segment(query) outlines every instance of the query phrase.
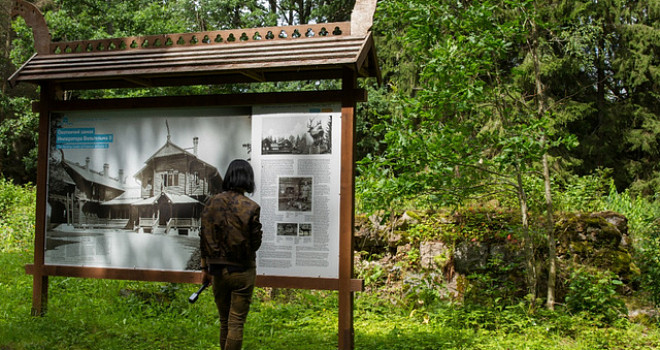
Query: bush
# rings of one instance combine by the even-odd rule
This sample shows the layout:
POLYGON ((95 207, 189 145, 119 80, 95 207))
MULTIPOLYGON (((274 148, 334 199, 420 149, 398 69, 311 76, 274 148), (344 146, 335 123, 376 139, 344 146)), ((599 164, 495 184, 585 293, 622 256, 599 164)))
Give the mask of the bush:
POLYGON ((4 178, 0 178, 0 252, 2 252, 19 249, 26 249, 30 247, 33 240, 35 216, 35 192, 33 186, 29 185, 22 186, 16 185, 4 178))
POLYGON ((637 252, 639 265, 642 272, 641 276, 643 289, 647 292, 651 300, 656 306, 660 306, 660 225, 654 224, 653 232, 641 239, 637 252))
POLYGON ((623 301, 618 297, 616 288, 624 283, 616 279, 616 275, 611 272, 584 268, 578 268, 572 272, 568 285, 568 292, 566 298, 566 305, 569 311, 575 313, 584 313, 596 319, 608 324, 619 318, 623 314, 627 314, 627 310, 623 301))
POLYGON ((524 276, 520 274, 524 268, 521 261, 509 260, 500 255, 494 255, 487 261, 487 265, 482 271, 469 274, 466 278, 467 285, 464 296, 465 304, 482 305, 480 306, 499 308, 509 305, 514 305, 521 301, 524 296, 524 276))

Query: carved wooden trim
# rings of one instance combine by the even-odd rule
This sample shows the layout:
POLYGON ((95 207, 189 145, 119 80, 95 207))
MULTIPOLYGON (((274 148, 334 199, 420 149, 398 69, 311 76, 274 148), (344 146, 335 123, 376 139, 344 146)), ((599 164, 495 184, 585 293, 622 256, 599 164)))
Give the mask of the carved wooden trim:
POLYGON ((37 7, 33 4, 23 0, 12 0, 11 17, 12 19, 20 15, 32 29, 35 43, 35 48, 38 54, 48 54, 51 37, 47 25, 43 16, 37 7))
POLYGON ((308 24, 293 26, 252 28, 189 33, 166 34, 108 39, 56 42, 50 43, 49 54, 66 54, 89 53, 111 51, 127 51, 199 47, 206 47, 216 45, 227 45, 254 42, 263 42, 345 36, 350 36, 350 22, 340 22, 338 23, 316 24, 308 24))
POLYGON ((12 0, 11 17, 22 16, 33 31, 36 51, 40 55, 112 51, 119 50, 165 49, 177 47, 185 47, 224 44, 238 44, 246 42, 288 40, 343 36, 366 36, 372 26, 377 0, 357 0, 351 16, 351 22, 344 22, 320 24, 304 24, 293 26, 252 28, 191 33, 169 34, 93 40, 86 40, 63 42, 53 42, 43 15, 35 5, 24 0, 12 0))

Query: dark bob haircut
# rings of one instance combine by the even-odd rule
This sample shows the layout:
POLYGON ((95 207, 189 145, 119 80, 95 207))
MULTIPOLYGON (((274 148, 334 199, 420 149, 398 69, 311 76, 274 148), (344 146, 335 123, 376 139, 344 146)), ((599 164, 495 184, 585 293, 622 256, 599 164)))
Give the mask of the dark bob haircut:
POLYGON ((255 188, 254 177, 254 173, 252 167, 247 161, 240 159, 236 159, 231 162, 225 174, 222 186, 223 191, 232 191, 253 193, 255 188))

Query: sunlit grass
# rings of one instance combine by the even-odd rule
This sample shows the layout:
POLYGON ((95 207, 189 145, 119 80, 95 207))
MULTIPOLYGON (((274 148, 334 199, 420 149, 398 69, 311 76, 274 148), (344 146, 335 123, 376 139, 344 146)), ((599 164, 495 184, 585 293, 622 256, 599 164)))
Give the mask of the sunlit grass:
MULTIPOLYGON (((12 189, 5 198, 16 198, 15 193, 24 194, 28 199, 12 206, 12 212, 26 213, 3 221, 4 225, 16 229, 10 234, 4 231, 0 238, 0 350, 46 349, 50 350, 79 349, 146 349, 218 349, 219 323, 215 305, 210 292, 205 292, 195 304, 189 304, 187 298, 199 286, 184 284, 50 277, 48 309, 43 317, 31 317, 32 276, 26 274, 24 266, 33 260, 30 236, 33 228, 26 224, 32 207, 29 190, 16 192, 12 189)), ((571 315, 559 308, 556 312, 540 310, 531 314, 524 304, 493 308, 457 304, 441 300, 420 304, 415 298, 393 295, 375 288, 369 293, 356 293, 354 317, 355 348, 368 350, 493 349, 652 349, 660 348, 660 333, 656 318, 641 324, 622 319, 607 326, 582 315, 571 315)), ((337 349, 338 305, 337 292, 297 290, 273 292, 268 289, 257 289, 245 331, 244 350, 337 349)))
MULTIPOLYGON (((217 349, 218 327, 217 312, 210 293, 204 293, 196 304, 189 304, 186 297, 198 287, 194 285, 50 277, 48 312, 42 317, 30 316, 32 279, 24 273, 23 265, 31 260, 31 255, 18 252, 0 254, 3 272, 0 278, 0 349, 217 349)), ((462 307, 445 303, 424 309, 413 309, 380 301, 377 295, 357 294, 355 306, 355 349, 625 349, 652 349, 660 346, 660 333, 656 326, 646 326, 623 321, 615 326, 601 327, 588 320, 558 312, 527 315, 520 309, 493 310, 462 307)), ((283 296, 271 297, 268 290, 258 289, 245 330, 244 349, 337 349, 337 292, 293 290, 283 296)))

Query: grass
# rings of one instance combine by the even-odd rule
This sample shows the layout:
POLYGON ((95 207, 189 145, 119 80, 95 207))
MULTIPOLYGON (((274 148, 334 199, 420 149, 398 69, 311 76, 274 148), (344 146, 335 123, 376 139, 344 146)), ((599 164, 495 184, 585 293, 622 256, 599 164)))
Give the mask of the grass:
MULTIPOLYGON (((2 252, 0 257, 3 273, 0 278, 0 350, 42 349, 217 349, 218 323, 215 307, 208 293, 202 295, 197 303, 190 305, 186 299, 198 286, 161 283, 50 277, 49 309, 44 317, 30 317, 31 297, 31 277, 24 274, 23 265, 31 261, 31 254, 23 251, 2 252)), ((614 326, 604 327, 584 317, 544 312, 528 315, 523 308, 516 307, 494 310, 440 303, 426 309, 412 309, 395 306, 373 294, 361 294, 356 298, 355 321, 355 349, 399 349, 403 350, 442 349, 654 349, 660 346, 660 332, 656 326, 637 324, 622 320, 614 326)), ((245 349, 337 349, 337 300, 335 292, 308 291, 294 291, 282 297, 271 297, 266 289, 258 289, 245 331, 245 349)))
MULTIPOLYGON (((28 188, 15 187, 0 181, 0 203, 3 207, 0 219, 0 350, 129 349, 217 349, 219 323, 215 306, 209 293, 205 292, 195 304, 188 304, 187 297, 199 286, 183 284, 50 277, 48 311, 43 317, 30 316, 32 277, 25 274, 24 265, 32 262, 33 192, 28 188)), ((355 348, 368 350, 491 349, 660 349, 660 329, 656 320, 650 318, 638 324, 623 318, 606 326, 589 314, 571 315, 562 310, 551 312, 542 310, 529 314, 523 304, 507 307, 488 308, 438 301, 423 304, 414 298, 395 296, 376 289, 370 293, 357 293, 355 303, 355 348)), ((275 294, 266 289, 257 289, 246 327, 244 350, 337 349, 337 292, 296 290, 275 294)))

